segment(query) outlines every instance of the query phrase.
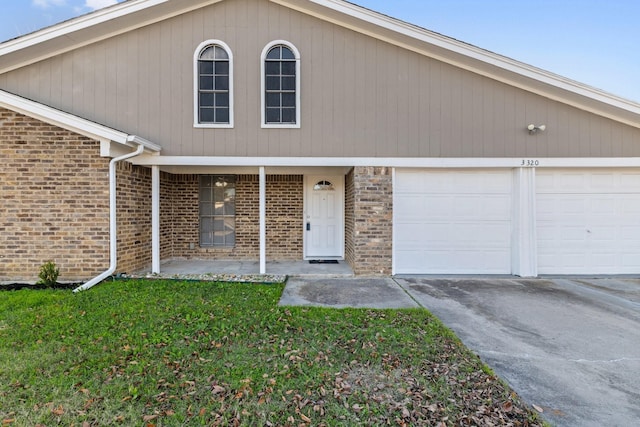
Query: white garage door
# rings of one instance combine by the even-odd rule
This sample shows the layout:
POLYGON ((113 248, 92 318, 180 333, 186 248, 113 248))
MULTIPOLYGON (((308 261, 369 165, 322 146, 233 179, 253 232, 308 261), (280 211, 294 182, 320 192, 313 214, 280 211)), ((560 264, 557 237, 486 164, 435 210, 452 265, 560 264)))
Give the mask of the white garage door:
POLYGON ((511 270, 511 201, 512 175, 510 170, 482 171, 461 171, 406 170, 398 169, 394 184, 394 261, 396 274, 509 274, 511 270))
POLYGON ((640 272, 640 170, 544 170, 538 169, 536 175, 537 199, 538 273, 543 274, 633 274, 640 272))

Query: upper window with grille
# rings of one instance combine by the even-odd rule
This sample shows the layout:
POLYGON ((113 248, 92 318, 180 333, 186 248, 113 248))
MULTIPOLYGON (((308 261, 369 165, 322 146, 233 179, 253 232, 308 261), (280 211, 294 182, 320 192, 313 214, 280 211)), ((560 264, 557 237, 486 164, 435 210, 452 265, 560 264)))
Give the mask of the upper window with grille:
POLYGON ((220 41, 211 40, 201 44, 195 52, 195 116, 194 123, 195 127, 233 127, 233 64, 231 51, 227 45, 220 41))
POLYGON ((262 55, 262 127, 300 127, 300 55, 295 47, 283 41, 276 41, 266 46, 262 55))

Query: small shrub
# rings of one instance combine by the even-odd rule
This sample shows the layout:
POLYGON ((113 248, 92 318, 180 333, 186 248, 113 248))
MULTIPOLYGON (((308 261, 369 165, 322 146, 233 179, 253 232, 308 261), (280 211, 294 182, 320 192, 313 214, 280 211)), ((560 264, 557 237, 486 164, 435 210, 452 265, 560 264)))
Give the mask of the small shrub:
POLYGON ((39 274, 39 279, 38 284, 42 284, 48 287, 54 286, 57 282, 59 274, 59 269, 53 261, 49 261, 41 266, 39 274))

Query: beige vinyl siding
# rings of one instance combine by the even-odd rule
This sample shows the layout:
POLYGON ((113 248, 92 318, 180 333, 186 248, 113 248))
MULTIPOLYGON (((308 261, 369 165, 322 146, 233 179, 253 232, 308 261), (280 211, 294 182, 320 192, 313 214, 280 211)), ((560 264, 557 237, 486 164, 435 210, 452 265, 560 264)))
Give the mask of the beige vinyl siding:
POLYGON ((492 80, 313 17, 277 5, 266 0, 229 0, 87 46, 0 76, 0 88, 156 142, 163 147, 162 155, 229 156, 439 157, 611 157, 640 156, 640 130, 492 80), (202 41, 214 38, 226 42, 232 50, 234 61, 234 129, 193 128, 193 53, 202 41), (278 38, 292 43, 301 53, 301 129, 261 129, 260 124, 260 53, 266 44, 278 38), (524 128, 530 123, 547 124, 547 131, 531 137, 524 128))

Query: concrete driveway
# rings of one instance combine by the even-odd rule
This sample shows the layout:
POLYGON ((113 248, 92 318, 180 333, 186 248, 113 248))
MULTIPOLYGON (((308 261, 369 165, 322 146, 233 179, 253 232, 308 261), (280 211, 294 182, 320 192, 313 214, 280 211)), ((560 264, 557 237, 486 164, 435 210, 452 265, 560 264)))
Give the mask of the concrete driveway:
POLYGON ((396 277, 395 281, 411 295, 414 300, 437 316, 460 337, 462 341, 529 403, 543 409, 543 417, 554 426, 623 426, 640 425, 640 280, 619 278, 603 279, 560 278, 546 279, 529 279, 509 278, 489 279, 396 277))

